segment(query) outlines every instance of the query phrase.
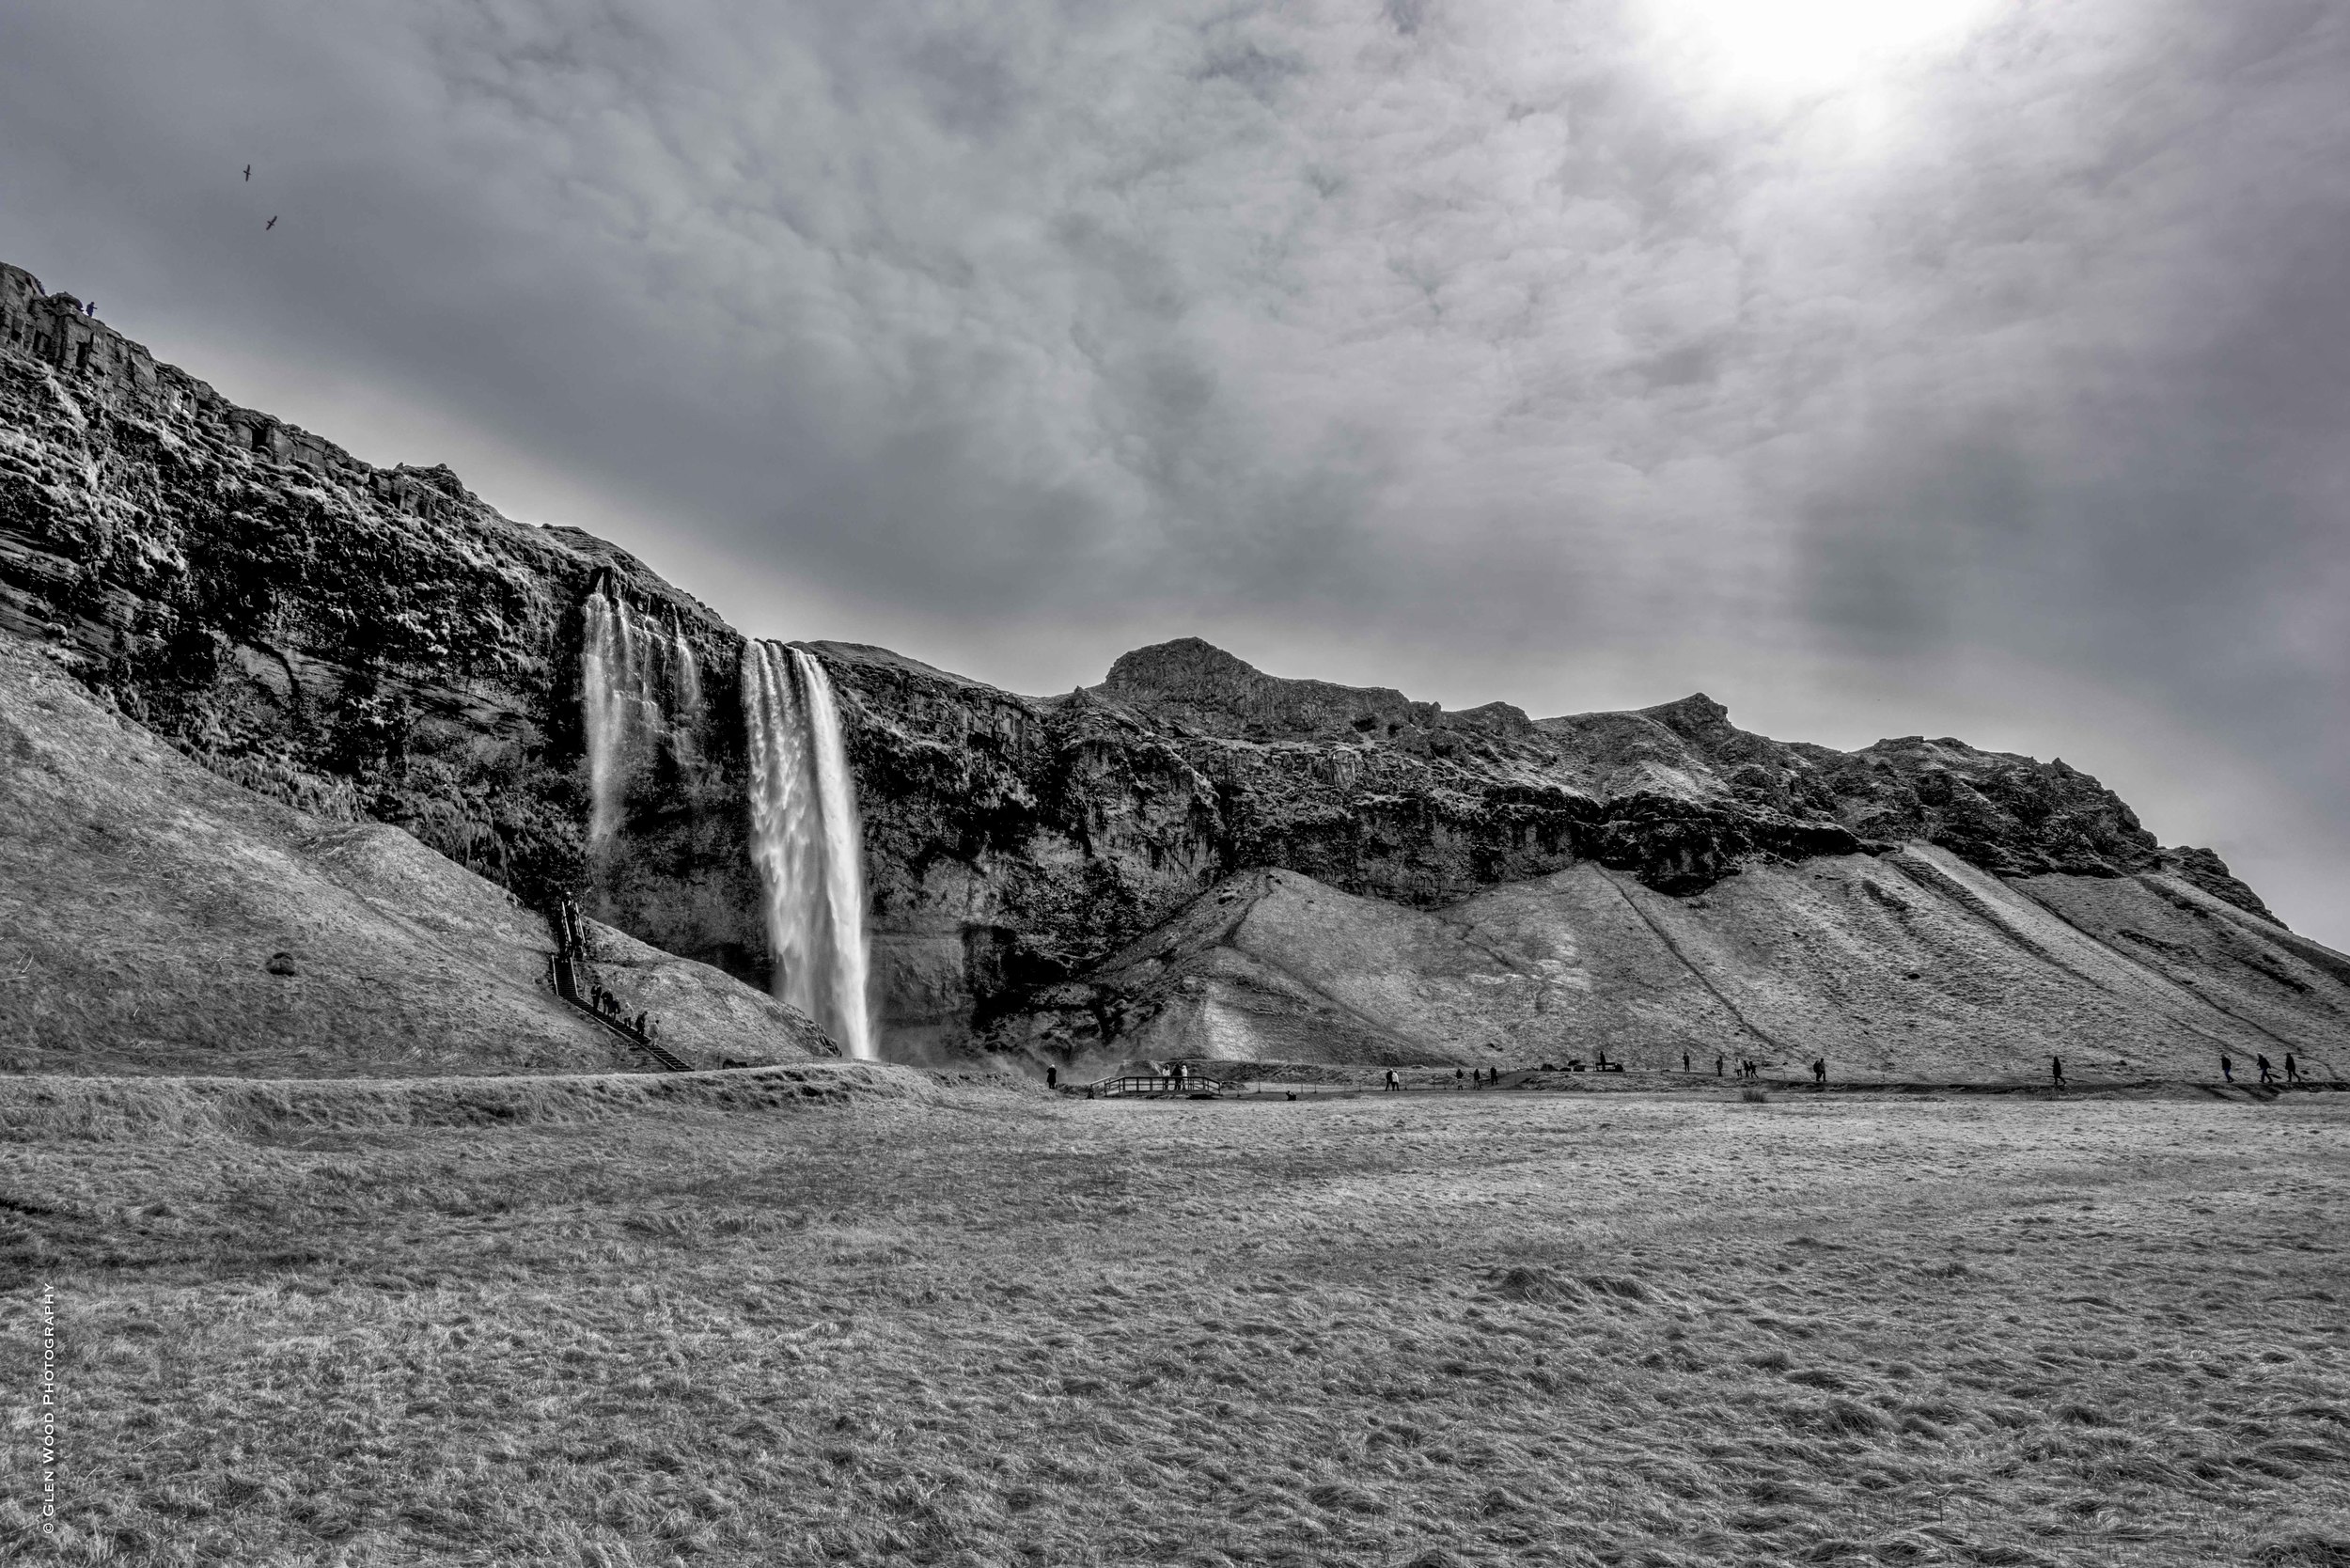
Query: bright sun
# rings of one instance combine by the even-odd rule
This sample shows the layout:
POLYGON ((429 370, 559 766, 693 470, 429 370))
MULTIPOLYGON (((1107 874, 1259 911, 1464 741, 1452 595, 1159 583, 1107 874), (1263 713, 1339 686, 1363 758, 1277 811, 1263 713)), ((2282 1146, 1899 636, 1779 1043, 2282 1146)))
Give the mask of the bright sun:
POLYGON ((1869 87, 1917 61, 1958 47, 1986 21, 1999 0, 1642 0, 1641 9, 1654 42, 1681 68, 1691 69, 1740 95, 1790 100, 1869 87))

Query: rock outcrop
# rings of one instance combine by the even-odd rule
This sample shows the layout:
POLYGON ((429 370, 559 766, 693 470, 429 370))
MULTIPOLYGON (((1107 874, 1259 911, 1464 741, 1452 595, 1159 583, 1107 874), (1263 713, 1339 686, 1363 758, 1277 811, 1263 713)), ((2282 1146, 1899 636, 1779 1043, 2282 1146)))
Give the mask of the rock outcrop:
MULTIPOLYGON (((1689 908, 1731 879, 1818 863, 1873 887, 1865 867, 1924 855, 2013 888, 2126 884, 2155 899, 2192 896, 2295 942, 2208 850, 2164 850, 2104 785, 2069 766, 1910 736, 1847 753, 1745 732, 1702 694, 1640 711, 1534 718, 1504 703, 1450 713, 1394 691, 1277 678, 1192 638, 1125 654, 1097 687, 1025 698, 876 648, 814 643, 837 687, 861 799, 882 1022, 893 1054, 951 1056, 987 1047, 1074 1058, 1161 1028, 1175 993, 1139 982, 1136 945, 1245 874, 1272 869, 1399 912, 1451 912, 1503 889, 1599 876, 1660 909, 1689 908)), ((0 626, 55 646, 91 688, 222 776, 329 818, 389 822, 535 902, 565 891, 643 941, 764 985, 768 963, 747 845, 739 634, 624 554, 572 529, 525 527, 497 515, 442 468, 374 469, 316 437, 229 402, 11 269, 0 267, 0 626), (599 586, 690 658, 701 701, 662 709, 629 765, 612 834, 591 845, 581 680, 583 605, 599 586)), ((1423 1056, 1450 1060, 1449 1036, 1421 1039, 1423 1056)))

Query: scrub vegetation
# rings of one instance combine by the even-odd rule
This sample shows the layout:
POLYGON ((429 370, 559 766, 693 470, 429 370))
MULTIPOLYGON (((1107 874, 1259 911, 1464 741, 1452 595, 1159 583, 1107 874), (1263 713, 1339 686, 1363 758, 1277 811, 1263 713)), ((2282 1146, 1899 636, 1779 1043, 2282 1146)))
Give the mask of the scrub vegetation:
POLYGON ((807 1068, 666 1080, 657 1095, 583 1078, 476 1099, 442 1082, 210 1088, 179 1080, 0 1081, 0 1254, 8 1272, 7 1388, 33 1387, 33 1294, 55 1285, 62 1337, 61 1533, 39 1533, 29 1402, 10 1399, 0 1558, 75 1563, 1101 1564, 2340 1563, 2350 1560, 2350 1097, 2063 1099, 1504 1093, 1089 1104, 873 1068, 807 1068))

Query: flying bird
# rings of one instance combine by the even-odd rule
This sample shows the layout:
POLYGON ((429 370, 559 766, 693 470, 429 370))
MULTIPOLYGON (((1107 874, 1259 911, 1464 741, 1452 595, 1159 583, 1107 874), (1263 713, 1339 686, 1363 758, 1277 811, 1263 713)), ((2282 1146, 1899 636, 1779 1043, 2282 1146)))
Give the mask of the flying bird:
POLYGON ((249 164, 243 166, 243 180, 247 182, 249 182, 253 166, 249 164))
POLYGON ((278 220, 277 215, 273 215, 265 224, 265 231, 273 228, 278 220))

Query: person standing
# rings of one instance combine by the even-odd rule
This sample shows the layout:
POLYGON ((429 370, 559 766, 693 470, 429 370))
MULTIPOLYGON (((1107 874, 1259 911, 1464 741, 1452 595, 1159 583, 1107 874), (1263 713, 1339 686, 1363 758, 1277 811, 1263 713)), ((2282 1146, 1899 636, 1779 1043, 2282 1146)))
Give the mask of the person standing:
POLYGON ((1048 1090, 1058 1090, 1058 1067, 1048 1064, 1046 1074, 1046 1082, 1048 1090))
POLYGON ((1684 1074, 1688 1074, 1692 1071, 1690 1055, 1685 1049, 1683 1055, 1683 1067, 1684 1074))
POLYGON ((2052 1056, 2051 1059, 2052 1086, 2060 1090, 2065 1087, 2063 1064, 2060 1056, 2052 1056))
POLYGON ((1824 1057, 1815 1059, 1812 1070, 1816 1087, 1824 1088, 1827 1077, 1827 1067, 1824 1057))
POLYGON ((1393 1068, 1388 1068, 1385 1074, 1384 1091, 1396 1091, 1400 1090, 1400 1082, 1397 1073, 1393 1068))
POLYGON ((1724 1056, 1717 1053, 1716 1061, 1716 1074, 1717 1079, 1725 1076, 1726 1059, 1724 1056))

